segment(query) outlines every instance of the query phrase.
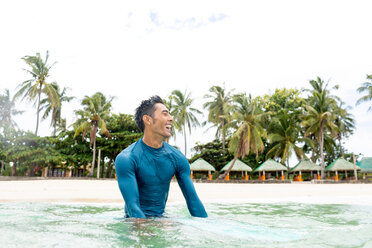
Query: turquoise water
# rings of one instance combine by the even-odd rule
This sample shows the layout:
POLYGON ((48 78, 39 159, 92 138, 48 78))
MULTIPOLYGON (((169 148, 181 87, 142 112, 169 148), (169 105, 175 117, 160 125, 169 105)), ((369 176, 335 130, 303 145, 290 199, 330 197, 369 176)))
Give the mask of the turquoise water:
POLYGON ((106 204, 99 205, 87 204, 16 203, 1 203, 0 208, 0 247, 125 247, 278 247, 372 247, 372 206, 340 205, 292 204, 205 204, 210 217, 206 219, 191 218, 184 204, 172 205, 167 206, 167 218, 161 218, 138 221, 123 218, 123 206, 106 204))

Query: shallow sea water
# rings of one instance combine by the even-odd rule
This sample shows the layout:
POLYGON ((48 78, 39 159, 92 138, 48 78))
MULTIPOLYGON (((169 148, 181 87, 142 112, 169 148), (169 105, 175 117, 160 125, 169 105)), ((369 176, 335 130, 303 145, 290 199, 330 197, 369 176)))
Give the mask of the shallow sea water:
POLYGON ((87 247, 91 248, 98 247, 226 247, 372 247, 372 206, 349 205, 284 203, 268 204, 205 204, 209 218, 203 219, 190 217, 185 204, 172 204, 167 206, 167 217, 138 221, 123 218, 123 205, 99 204, 12 203, 0 203, 0 247, 87 247))

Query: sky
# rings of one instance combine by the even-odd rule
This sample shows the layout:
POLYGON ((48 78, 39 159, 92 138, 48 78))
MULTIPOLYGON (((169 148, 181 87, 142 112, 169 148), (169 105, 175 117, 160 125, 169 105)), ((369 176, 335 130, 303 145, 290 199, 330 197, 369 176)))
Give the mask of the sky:
MULTIPOLYGON (((195 101, 194 107, 202 109, 202 104, 206 101, 203 97, 211 86, 225 83, 226 88, 258 96, 274 92, 276 88, 309 88, 309 81, 319 76, 331 86, 340 85, 339 90, 331 91, 351 107, 356 121, 356 131, 345 143, 347 151, 372 157, 372 112, 366 112, 371 102, 355 106, 357 99, 363 96, 355 91, 366 79, 366 74, 372 74, 372 38, 370 13, 372 1, 316 1, 277 1, 273 0, 249 1, 217 1, 213 0, 197 1, 192 0, 184 1, 93 1, 14 0, 0 2, 0 73, 0 93, 9 88, 12 96, 16 91, 18 85, 31 77, 22 69, 28 67, 21 58, 27 55, 34 55, 39 52, 43 57, 49 50, 51 62, 57 62, 50 72, 49 82, 55 81, 62 87, 69 87, 69 94, 77 98, 63 107, 62 116, 66 118, 68 126, 75 121, 74 110, 79 109, 81 99, 86 95, 90 96, 99 91, 108 96, 114 96, 113 113, 133 114, 140 101, 156 94, 165 98, 175 89, 190 92, 195 101)), ((26 111, 15 119, 21 129, 34 131, 36 124, 36 110, 29 102, 18 102, 17 108, 26 111)), ((194 152, 189 149, 197 142, 205 143, 213 140, 215 131, 197 128, 187 135, 188 147, 187 157, 194 152)), ((41 122, 39 135, 51 135, 50 119, 41 122)), ((172 142, 183 151, 183 136, 179 133, 172 142)), ((201 121, 206 120, 207 114, 199 117, 201 121)))

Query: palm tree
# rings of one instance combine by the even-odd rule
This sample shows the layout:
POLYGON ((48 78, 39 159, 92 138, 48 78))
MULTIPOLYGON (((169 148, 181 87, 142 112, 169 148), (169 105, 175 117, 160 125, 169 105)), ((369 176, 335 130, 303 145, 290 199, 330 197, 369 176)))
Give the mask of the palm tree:
MULTIPOLYGON (((164 104, 167 108, 170 113, 172 113, 174 109, 173 100, 173 98, 171 94, 168 98, 169 99, 162 99, 162 100, 164 104)), ((174 119, 172 123, 171 136, 175 138, 176 138, 176 134, 175 130, 180 130, 180 125, 176 122, 178 121, 174 119)), ((168 143, 169 143, 170 136, 164 140, 168 143)))
MULTIPOLYGON (((356 105, 358 105, 362 103, 363 102, 371 101, 372 100, 372 73, 371 75, 367 75, 367 80, 370 80, 371 82, 366 82, 362 84, 362 86, 357 89, 357 92, 360 93, 366 92, 366 95, 357 100, 356 105)), ((372 110, 372 106, 371 105, 368 109, 368 111, 370 111, 372 110)))
POLYGON ((17 87, 21 87, 20 88, 14 97, 16 99, 21 96, 23 96, 22 100, 26 98, 30 101, 35 100, 37 117, 35 135, 38 133, 39 121, 40 108, 41 94, 45 94, 52 107, 59 105, 59 100, 58 95, 56 91, 51 84, 47 83, 46 81, 49 76, 49 72, 55 63, 48 65, 49 52, 47 50, 45 60, 43 61, 38 52, 35 56, 26 56, 22 58, 30 67, 30 69, 25 69, 25 71, 31 74, 32 78, 23 82, 17 87))
POLYGON ((217 131, 216 135, 217 137, 220 133, 222 137, 222 149, 225 150, 226 134, 226 129, 225 127, 227 123, 228 117, 230 114, 232 106, 231 104, 232 102, 232 90, 226 93, 225 85, 224 87, 216 86, 212 86, 209 90, 210 94, 206 94, 203 98, 208 98, 212 101, 204 103, 203 107, 209 111, 208 118, 208 122, 210 122, 217 126, 217 131))
POLYGON ((321 159, 321 176, 324 180, 324 172, 325 168, 324 157, 324 132, 329 131, 334 137, 338 127, 334 124, 335 116, 332 112, 336 103, 335 99, 330 95, 326 84, 319 78, 317 80, 311 80, 310 83, 313 86, 312 95, 309 100, 309 104, 305 106, 306 112, 303 116, 302 126, 306 128, 305 137, 309 137, 313 134, 316 138, 319 144, 319 151, 321 159))
POLYGON ((49 101, 49 99, 47 98, 42 99, 40 103, 40 110, 45 110, 45 111, 42 117, 42 120, 44 120, 51 114, 52 114, 51 119, 51 125, 49 125, 53 127, 53 136, 55 136, 56 135, 57 127, 61 125, 63 125, 61 116, 62 102, 70 102, 75 97, 70 97, 66 96, 66 92, 69 88, 64 87, 62 91, 61 90, 59 86, 56 82, 51 83, 51 85, 55 90, 59 98, 59 104, 53 107, 49 101))
POLYGON ((336 134, 336 138, 338 139, 340 148, 340 152, 343 159, 344 157, 344 151, 342 147, 342 137, 344 136, 348 137, 349 135, 353 134, 353 130, 355 129, 355 121, 352 114, 350 114, 347 110, 351 108, 352 107, 349 107, 343 108, 344 103, 340 102, 338 106, 337 105, 334 111, 335 115, 336 115, 335 124, 336 125, 338 130, 336 134))
POLYGON ((305 156, 303 149, 298 146, 297 143, 304 142, 309 146, 313 147, 312 141, 308 138, 300 138, 300 127, 296 121, 296 117, 287 113, 287 111, 283 110, 278 113, 278 117, 272 120, 270 131, 268 138, 269 142, 274 145, 268 152, 266 155, 266 159, 274 157, 277 158, 281 158, 281 163, 285 165, 286 161, 289 169, 288 159, 292 156, 293 151, 299 160, 305 156))
POLYGON ((15 100, 10 98, 10 94, 8 89, 4 90, 4 95, 0 95, 0 127, 4 127, 8 126, 9 127, 13 127, 11 126, 17 127, 17 125, 13 119, 12 120, 12 116, 20 114, 24 112, 25 111, 20 111, 15 109, 15 100))
POLYGON ((90 131, 90 148, 93 144, 93 151, 92 166, 88 176, 93 176, 94 167, 95 165, 96 143, 96 135, 99 128, 100 130, 100 134, 110 138, 111 136, 106 126, 105 120, 106 122, 110 116, 112 104, 111 103, 114 97, 110 97, 108 100, 102 93, 98 92, 91 97, 85 96, 81 103, 85 107, 81 110, 74 111, 78 117, 77 121, 73 124, 75 131, 74 138, 82 132, 83 141, 89 129, 90 131))
POLYGON ((187 153, 186 125, 188 128, 191 135, 191 127, 201 126, 198 120, 198 118, 194 115, 203 113, 197 109, 192 107, 193 100, 191 97, 191 93, 186 93, 188 92, 183 93, 179 90, 175 90, 171 92, 171 96, 174 101, 172 114, 178 126, 178 131, 183 131, 185 146, 185 157, 187 153))
POLYGON ((238 158, 242 158, 252 152, 256 153, 256 158, 258 158, 258 154, 264 152, 264 144, 262 138, 267 136, 266 132, 261 125, 262 118, 268 113, 263 113, 262 108, 258 105, 257 101, 253 100, 250 94, 247 98, 246 94, 242 94, 234 96, 234 100, 236 103, 235 110, 232 116, 232 121, 228 124, 236 130, 231 139, 229 143, 229 149, 234 155, 233 161, 228 169, 225 173, 220 175, 218 179, 222 179, 230 172, 238 158))

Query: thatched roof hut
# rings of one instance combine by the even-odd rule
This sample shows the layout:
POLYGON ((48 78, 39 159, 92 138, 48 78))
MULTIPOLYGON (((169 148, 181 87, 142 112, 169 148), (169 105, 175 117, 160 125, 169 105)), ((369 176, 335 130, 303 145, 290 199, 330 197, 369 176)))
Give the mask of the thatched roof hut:
POLYGON ((254 172, 261 172, 266 171, 264 172, 281 171, 288 171, 287 167, 286 167, 281 164, 277 162, 272 159, 269 159, 267 160, 254 170, 254 172))
MULTIPOLYGON (((252 170, 252 168, 243 162, 241 160, 237 159, 232 169, 230 170, 233 171, 244 171, 251 172, 252 170)), ((224 166, 221 170, 222 171, 227 171, 233 161, 232 159, 231 161, 224 166)))
POLYGON ((372 157, 364 157, 361 161, 357 162, 357 164, 360 168, 361 169, 360 172, 365 173, 372 173, 372 157))
MULTIPOLYGON (((238 159, 237 158, 231 170, 231 172, 242 172, 242 178, 245 180, 249 180, 248 172, 252 172, 252 168, 240 160, 238 159), (245 176, 244 174, 245 172, 245 176)), ((227 171, 230 167, 232 163, 235 160, 232 160, 224 166, 221 170, 222 171, 227 171)), ((225 178, 225 180, 229 180, 230 177, 228 172, 225 178)))
MULTIPOLYGON (((338 158, 325 168, 326 171, 334 171, 332 172, 339 171, 354 171, 354 164, 350 162, 349 162, 343 158, 338 158)), ((357 165, 356 168, 357 170, 361 170, 360 169, 357 165)))
POLYGON ((305 160, 302 160, 294 167, 289 171, 294 172, 304 171, 303 172, 320 171, 321 169, 322 168, 318 165, 314 163, 308 159, 303 159, 305 160))
POLYGON ((267 160, 254 170, 254 172, 258 172, 259 174, 259 180, 266 180, 266 172, 276 172, 278 178, 278 172, 281 172, 281 179, 284 180, 284 171, 288 171, 288 169, 284 166, 281 164, 277 162, 272 159, 269 159, 267 160), (262 171, 262 175, 261 177, 261 173, 262 171))
POLYGON ((193 171, 215 171, 215 168, 209 163, 203 159, 201 158, 199 158, 191 164, 190 165, 190 170, 193 171))

